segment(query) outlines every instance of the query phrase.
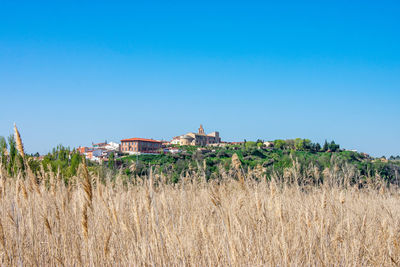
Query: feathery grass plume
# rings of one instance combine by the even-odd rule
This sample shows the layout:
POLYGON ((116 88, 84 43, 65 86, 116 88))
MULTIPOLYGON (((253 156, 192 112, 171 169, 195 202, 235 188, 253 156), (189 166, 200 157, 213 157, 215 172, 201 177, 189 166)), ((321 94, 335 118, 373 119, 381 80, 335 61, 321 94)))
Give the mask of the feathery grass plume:
POLYGON ((4 147, 4 154, 5 156, 9 156, 8 150, 4 147))
POLYGON ((344 204, 345 202, 345 195, 344 191, 341 191, 339 196, 339 200, 341 204, 344 204))
POLYGON ((112 232, 110 232, 107 236, 104 243, 104 254, 106 257, 107 258, 109 254, 110 250, 109 243, 110 245, 110 241, 112 234, 112 232))
POLYGON ((82 218, 81 223, 83 235, 87 243, 88 239, 88 210, 87 212, 88 205, 85 203, 83 206, 82 214, 82 218))
POLYGON ((20 180, 20 184, 22 193, 25 200, 29 199, 28 198, 28 195, 25 184, 22 180, 20 180))
POLYGON ((10 261, 7 250, 5 236, 2 221, 1 223, 1 218, 0 220, 0 244, 1 244, 6 257, 6 260, 8 264, 6 265, 10 266, 10 261))
POLYGON ((47 216, 44 214, 40 215, 42 216, 43 222, 49 235, 52 235, 52 227, 51 229, 50 223, 47 216))
POLYGON ((210 190, 209 191, 209 197, 212 203, 217 207, 221 207, 221 198, 219 193, 215 188, 210 190))
POLYGON ((92 190, 92 185, 89 174, 86 164, 86 160, 83 156, 82 161, 82 170, 84 178, 83 183, 83 188, 85 192, 85 198, 90 208, 92 204, 93 193, 92 190))
POLYGON ((327 200, 326 193, 324 190, 321 198, 321 209, 325 209, 327 205, 327 200))
POLYGON ((41 194, 40 189, 38 183, 38 177, 40 176, 35 176, 35 175, 32 171, 29 165, 30 164, 26 164, 27 169, 27 173, 30 183, 31 189, 36 191, 40 196, 41 194))
POLYGON ((129 167, 129 170, 133 173, 135 173, 137 169, 137 164, 134 162, 132 162, 129 167))
POLYGON ((24 149, 20 134, 15 123, 14 124, 14 129, 15 139, 17 147, 17 149, 19 153, 23 159, 24 161, 25 159, 24 149))
POLYGON ((239 170, 240 170, 241 166, 241 162, 237 154, 238 153, 236 153, 232 155, 232 165, 234 169, 239 170))
POLYGON ((243 188, 244 184, 244 176, 242 170, 242 165, 240 160, 237 154, 236 153, 232 155, 232 167, 236 170, 239 180, 239 181, 243 188))

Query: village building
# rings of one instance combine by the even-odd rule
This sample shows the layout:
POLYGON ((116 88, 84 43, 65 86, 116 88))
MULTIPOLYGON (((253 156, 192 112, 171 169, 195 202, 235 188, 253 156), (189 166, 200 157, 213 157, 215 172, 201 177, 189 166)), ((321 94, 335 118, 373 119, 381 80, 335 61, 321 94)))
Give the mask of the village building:
POLYGON ((92 150, 91 148, 87 147, 83 147, 79 146, 77 149, 77 150, 80 154, 84 154, 92 150))
POLYGON ((179 140, 179 145, 205 146, 212 144, 216 144, 221 143, 221 139, 219 135, 219 132, 213 132, 209 134, 205 134, 202 124, 200 127, 197 133, 195 133, 191 132, 181 136, 179 138, 175 137, 174 138, 171 142, 172 143, 178 143, 177 140, 179 140))
POLYGON ((107 150, 114 151, 119 151, 120 145, 118 143, 112 142, 110 142, 108 143, 103 147, 107 150))
POLYGON ((166 140, 160 140, 160 141, 162 144, 162 148, 163 148, 167 147, 171 145, 171 142, 166 140))
POLYGON ((162 148, 162 142, 157 140, 140 138, 131 138, 129 139, 125 139, 121 140, 121 144, 120 148, 121 152, 125 153, 134 154, 139 154, 143 153, 152 154, 159 153, 161 148, 162 148))
POLYGON ((182 152, 179 148, 173 147, 167 147, 169 148, 164 148, 163 150, 164 154, 170 153, 173 154, 181 153, 182 152))
POLYGON ((107 141, 99 143, 95 143, 97 144, 92 143, 92 147, 95 148, 99 148, 103 147, 107 145, 107 141))
POLYGON ((112 153, 116 156, 120 153, 119 144, 118 144, 114 142, 110 142, 110 143, 105 142, 103 143, 92 144, 92 147, 78 147, 77 150, 80 154, 85 156, 89 160, 101 162, 108 158, 111 153, 112 153))
POLYGON ((274 146, 274 142, 270 141, 266 141, 263 143, 265 147, 269 148, 273 148, 274 146))
POLYGON ((170 143, 172 145, 179 145, 180 144, 180 140, 181 136, 177 136, 173 137, 170 143))

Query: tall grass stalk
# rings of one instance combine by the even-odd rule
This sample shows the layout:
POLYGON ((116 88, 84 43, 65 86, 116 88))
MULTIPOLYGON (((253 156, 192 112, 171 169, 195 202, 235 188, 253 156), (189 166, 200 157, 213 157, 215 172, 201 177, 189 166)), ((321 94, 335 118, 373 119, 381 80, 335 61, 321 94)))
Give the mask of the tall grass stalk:
MULTIPOLYGON (((386 187, 383 191, 380 183, 374 183, 361 189, 327 181, 330 185, 308 186, 290 184, 278 177, 268 180, 261 177, 257 181, 232 177, 200 184, 203 175, 186 177, 178 184, 162 183, 161 175, 149 172, 149 176, 134 184, 121 182, 119 178, 101 183, 99 178, 83 170, 75 179, 83 182, 67 185, 53 181, 50 186, 38 179, 37 190, 26 190, 32 186, 29 179, 10 177, 2 170, 0 206, 0 264, 14 266, 23 264, 30 265, 129 265, 140 266, 144 265, 241 266, 254 266, 277 265, 281 266, 326 265, 356 265, 397 266, 400 262, 400 191, 393 187, 386 187)), ((295 168, 286 172, 290 179, 301 179, 295 168)), ((330 171, 328 175, 337 175, 330 171)))

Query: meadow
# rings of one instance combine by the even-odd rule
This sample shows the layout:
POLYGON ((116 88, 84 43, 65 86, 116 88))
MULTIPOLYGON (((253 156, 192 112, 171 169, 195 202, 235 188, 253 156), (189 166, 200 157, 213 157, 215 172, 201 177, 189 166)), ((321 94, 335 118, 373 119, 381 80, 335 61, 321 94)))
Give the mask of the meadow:
POLYGON ((201 175, 191 174, 181 177, 180 183, 166 183, 164 176, 150 172, 147 176, 138 177, 131 183, 126 183, 119 174, 113 179, 102 179, 94 173, 89 173, 84 163, 77 174, 67 186, 54 172, 34 174, 28 170, 14 177, 8 176, 5 169, 1 167, 0 192, 0 265, 71 266, 108 266, 112 265, 129 266, 169 265, 214 266, 263 266, 268 265, 283 266, 324 265, 357 266, 364 265, 383 266, 398 265, 400 261, 400 195, 398 189, 388 185, 376 178, 361 186, 346 184, 345 179, 339 184, 336 175, 345 175, 345 170, 332 169, 325 172, 325 183, 318 185, 299 185, 292 179, 301 179, 295 168, 287 170, 286 182, 278 179, 256 181, 238 173, 216 180, 206 182, 201 175))
POLYGON ((88 167, 85 159, 74 163, 77 167, 66 180, 59 167, 57 173, 41 164, 35 171, 31 167, 32 159, 25 155, 20 135, 15 127, 15 145, 18 156, 10 169, 11 150, 4 152, 0 164, 0 265, 6 266, 239 266, 398 266, 400 262, 400 191, 396 183, 390 183, 377 173, 373 176, 362 176, 354 165, 334 163, 322 171, 313 164, 305 166, 293 158, 292 164, 281 172, 272 172, 268 177, 260 166, 246 170, 237 154, 232 154, 230 167, 219 166, 218 175, 211 179, 207 178, 206 165, 180 173, 180 178, 173 182, 169 175, 150 165, 146 173, 126 175, 122 170, 118 172, 88 167))

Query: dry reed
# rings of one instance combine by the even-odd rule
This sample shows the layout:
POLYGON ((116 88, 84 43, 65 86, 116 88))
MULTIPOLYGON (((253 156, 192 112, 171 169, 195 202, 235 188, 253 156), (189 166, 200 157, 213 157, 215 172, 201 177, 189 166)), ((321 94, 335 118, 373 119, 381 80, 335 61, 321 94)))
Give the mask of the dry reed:
MULTIPOLYGON (((205 182, 204 173, 187 173, 178 184, 167 184, 164 176, 149 171, 149 177, 133 178, 137 182, 124 184, 120 175, 102 184, 99 177, 94 177, 95 185, 83 159, 79 178, 75 177, 70 181, 82 181, 65 186, 60 180, 60 174, 48 173, 42 168, 40 174, 33 174, 27 163, 27 179, 20 173, 15 177, 10 177, 0 165, 0 264, 6 266, 34 265, 39 266, 112 266, 160 266, 164 265, 179 266, 392 266, 400 265, 400 189, 387 187, 380 177, 368 180, 360 190, 358 186, 349 186, 349 182, 355 171, 347 165, 341 170, 336 166, 321 173, 311 166, 306 172, 308 177, 303 177, 298 163, 294 162, 293 167, 285 170, 283 176, 274 175, 269 182, 263 175, 262 165, 244 177, 240 160, 236 154, 232 158, 233 171, 226 174, 222 167, 220 180, 205 182), (322 176, 324 182, 315 187, 308 180, 319 181, 322 176)), ((24 157, 23 144, 19 133, 15 125, 15 137, 19 153, 24 157)))
POLYGON ((25 156, 24 149, 20 134, 15 123, 14 124, 14 135, 17 149, 22 158, 25 159, 25 156))
MULTIPOLYGON (((202 177, 195 177, 175 185, 156 182, 163 178, 155 174, 145 182, 125 185, 118 180, 92 185, 89 173, 82 170, 82 186, 54 183, 53 188, 47 188, 44 182, 38 184, 38 191, 23 189, 30 186, 30 181, 6 176, 1 177, 1 187, 5 189, 0 198, 0 265, 63 265, 67 266, 82 265, 123 265, 146 266, 150 265, 233 266, 254 266, 353 265, 396 266, 400 261, 400 195, 397 189, 389 187, 382 191, 380 186, 361 189, 337 185, 308 187, 301 187, 282 182, 276 177, 270 181, 245 179, 243 188, 240 180, 228 178, 217 182, 198 183, 202 177)), ((288 175, 295 178, 297 170, 288 170, 288 175)))

